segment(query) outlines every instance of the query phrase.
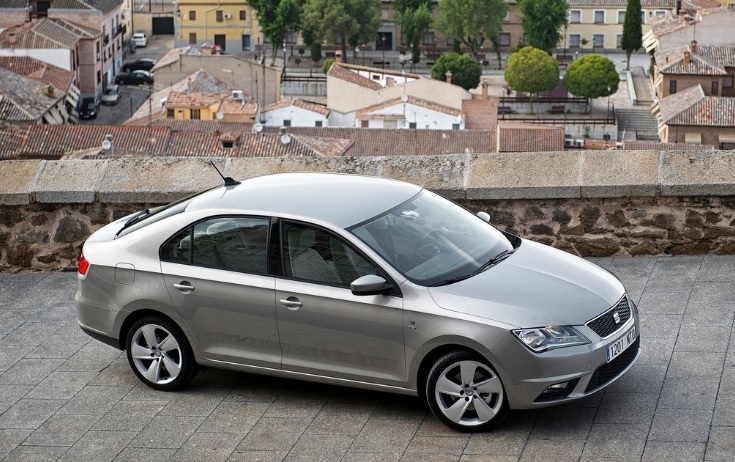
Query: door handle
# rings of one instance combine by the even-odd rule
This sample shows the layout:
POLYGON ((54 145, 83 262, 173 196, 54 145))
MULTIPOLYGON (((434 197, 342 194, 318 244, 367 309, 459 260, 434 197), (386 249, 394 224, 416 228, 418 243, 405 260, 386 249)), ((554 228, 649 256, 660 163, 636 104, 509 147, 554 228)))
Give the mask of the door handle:
POLYGON ((194 286, 193 286, 189 283, 185 281, 182 281, 182 283, 175 283, 174 282, 173 287, 179 290, 184 293, 189 293, 195 290, 194 286))
POLYGON ((289 297, 286 299, 280 299, 279 302, 290 310, 294 311, 299 309, 299 308, 303 306, 303 303, 298 300, 298 298, 291 296, 293 297, 289 297))

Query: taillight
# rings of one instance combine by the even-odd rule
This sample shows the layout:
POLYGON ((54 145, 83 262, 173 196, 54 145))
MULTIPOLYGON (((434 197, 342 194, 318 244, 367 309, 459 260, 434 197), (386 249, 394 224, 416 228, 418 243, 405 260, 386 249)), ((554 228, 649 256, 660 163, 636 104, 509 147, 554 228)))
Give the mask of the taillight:
POLYGON ((86 275, 87 272, 89 267, 89 263, 86 259, 82 253, 80 257, 78 268, 78 272, 82 275, 86 275))

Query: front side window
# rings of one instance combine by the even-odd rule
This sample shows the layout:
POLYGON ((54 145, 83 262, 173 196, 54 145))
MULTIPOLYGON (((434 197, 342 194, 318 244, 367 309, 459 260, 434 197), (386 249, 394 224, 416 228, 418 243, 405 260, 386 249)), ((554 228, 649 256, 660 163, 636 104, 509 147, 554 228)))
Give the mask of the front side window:
POLYGON ((505 32, 501 32, 499 35, 499 42, 500 46, 506 46, 506 47, 511 45, 511 37, 510 33, 505 32))
POLYGON ((593 37, 593 47, 596 48, 603 48, 604 46, 604 34, 594 34, 593 37))
POLYGON ((191 109, 191 119, 194 120, 200 120, 201 116, 201 113, 199 109, 191 109))
POLYGON ((357 252, 353 247, 337 236, 323 229, 300 223, 287 222, 283 226, 282 240, 285 263, 285 275, 292 278, 315 283, 345 287, 349 287, 352 282, 360 277, 370 274, 378 274, 377 269, 357 252))
POLYGON ((569 44, 570 48, 580 48, 581 40, 581 35, 579 34, 570 34, 569 37, 569 44))
POLYGON ((625 19, 625 11, 623 10, 618 10, 617 13, 617 20, 618 24, 623 24, 625 19))
POLYGON ((408 279, 417 284, 427 286, 445 284, 457 279, 469 277, 502 253, 512 251, 513 245, 500 231, 461 207, 429 191, 423 191, 406 202, 376 217, 347 229, 370 247, 408 279))
POLYGON ((605 11, 599 10, 595 10, 594 13, 594 23, 597 24, 601 24, 605 22, 605 11))
POLYGON ((581 17, 582 13, 581 10, 570 10, 569 22, 572 23, 580 23, 581 21, 581 17))
POLYGON ((165 261, 190 264, 234 271, 262 274, 267 274, 268 219, 259 217, 217 217, 200 222, 181 231, 167 242, 161 249, 161 259, 165 261))
POLYGON ((669 86, 669 93, 671 94, 675 94, 677 91, 677 81, 675 80, 671 80, 669 86))

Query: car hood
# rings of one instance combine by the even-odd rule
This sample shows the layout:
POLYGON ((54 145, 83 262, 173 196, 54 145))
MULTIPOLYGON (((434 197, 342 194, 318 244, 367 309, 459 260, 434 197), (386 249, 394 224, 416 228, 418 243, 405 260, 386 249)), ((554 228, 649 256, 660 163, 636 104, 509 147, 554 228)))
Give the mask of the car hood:
POLYGON ((624 288, 618 279, 610 273, 583 259, 535 242, 524 240, 522 244, 512 255, 495 266, 471 278, 445 286, 433 287, 429 290, 434 300, 440 307, 521 327, 540 327, 552 325, 581 325, 612 307, 624 295, 624 288))

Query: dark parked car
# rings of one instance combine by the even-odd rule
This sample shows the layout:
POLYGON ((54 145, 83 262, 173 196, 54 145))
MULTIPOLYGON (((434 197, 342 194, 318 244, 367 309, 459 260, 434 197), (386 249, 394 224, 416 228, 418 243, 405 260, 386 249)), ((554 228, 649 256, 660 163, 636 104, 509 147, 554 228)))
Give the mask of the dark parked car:
POLYGON ((79 119, 95 119, 97 116, 97 106, 94 100, 90 99, 91 100, 84 100, 79 110, 79 119))
POLYGON ((133 71, 129 73, 119 75, 115 77, 115 83, 118 84, 132 85, 147 84, 152 84, 154 81, 152 76, 146 71, 137 70, 139 71, 133 71))
POLYGON ((141 59, 123 64, 122 71, 125 72, 129 72, 137 70, 141 70, 150 71, 157 63, 156 59, 146 58, 141 58, 141 59))

